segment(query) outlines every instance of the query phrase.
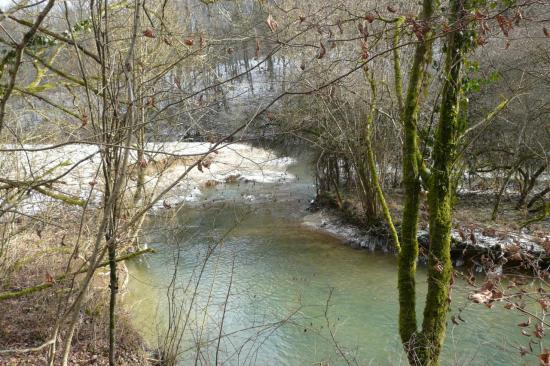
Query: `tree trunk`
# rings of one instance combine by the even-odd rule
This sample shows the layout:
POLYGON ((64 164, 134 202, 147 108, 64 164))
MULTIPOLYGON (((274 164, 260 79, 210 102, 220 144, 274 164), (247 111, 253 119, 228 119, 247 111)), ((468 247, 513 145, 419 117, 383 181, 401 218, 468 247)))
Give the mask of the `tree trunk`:
MULTIPOLYGON (((419 210, 420 188, 419 163, 417 158, 419 155, 417 126, 419 107, 419 102, 425 71, 425 67, 430 58, 432 33, 428 32, 422 41, 417 44, 412 68, 410 74, 406 98, 401 117, 404 129, 403 154, 403 183, 405 190, 405 199, 401 230, 401 250, 398 257, 399 322, 399 330, 402 342, 410 363, 415 365, 416 359, 414 350, 417 330, 416 309, 416 290, 415 286, 416 264, 418 256, 417 226, 419 210)), ((431 18, 436 4, 436 0, 424 0, 421 20, 427 20, 431 18)))
POLYGON ((422 365, 438 365, 445 334, 448 308, 450 303, 450 286, 452 274, 452 266, 450 254, 451 242, 452 201, 454 192, 452 180, 453 165, 456 155, 456 147, 460 131, 458 115, 461 97, 461 70, 463 55, 466 45, 466 30, 465 7, 466 0, 451 0, 451 9, 450 24, 455 24, 456 29, 448 35, 443 91, 439 124, 435 134, 433 156, 433 168, 429 184, 428 201, 430 212, 430 242, 428 264, 428 288, 422 328, 421 347, 417 351, 422 365))

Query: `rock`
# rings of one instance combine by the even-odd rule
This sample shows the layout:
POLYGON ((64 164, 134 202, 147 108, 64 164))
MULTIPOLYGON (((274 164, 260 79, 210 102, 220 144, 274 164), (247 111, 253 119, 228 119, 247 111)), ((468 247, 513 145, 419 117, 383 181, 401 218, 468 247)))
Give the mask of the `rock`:
MULTIPOLYGON (((469 235, 465 235, 459 224, 457 229, 452 229, 451 234, 452 239, 451 256, 456 267, 462 266, 476 258, 481 259, 480 263, 474 262, 476 272, 481 272, 485 270, 501 273, 506 263, 516 265, 525 261, 536 261, 539 265, 550 264, 550 239, 546 237, 534 236, 525 232, 519 233, 501 232, 493 228, 470 228, 469 235)), ((328 209, 319 209, 315 213, 305 217, 303 224, 325 232, 338 238, 348 245, 355 249, 364 248, 371 251, 378 250, 385 252, 394 252, 388 228, 384 226, 367 230, 360 227, 344 221, 338 212, 328 209)), ((421 254, 419 258, 420 263, 425 263, 425 255, 429 248, 429 228, 418 230, 418 239, 421 254)))

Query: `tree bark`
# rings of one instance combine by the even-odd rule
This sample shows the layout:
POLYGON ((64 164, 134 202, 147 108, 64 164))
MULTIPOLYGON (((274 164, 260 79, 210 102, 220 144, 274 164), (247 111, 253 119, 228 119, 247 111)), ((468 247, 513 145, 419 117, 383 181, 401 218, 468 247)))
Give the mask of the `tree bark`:
POLYGON ((460 129, 458 116, 462 90, 461 85, 461 69, 466 43, 466 0, 451 0, 451 9, 450 24, 455 24, 456 29, 449 33, 447 40, 447 50, 445 62, 444 80, 439 124, 435 133, 434 146, 432 157, 433 167, 429 183, 428 202, 430 213, 430 242, 428 264, 428 288, 422 328, 421 346, 417 351, 422 365, 434 366, 439 364, 439 358, 445 335, 448 308, 450 304, 450 287, 452 275, 452 266, 450 254, 451 244, 451 233, 452 203, 454 191, 452 176, 453 165, 456 155, 460 129))
MULTIPOLYGON (((403 153, 403 183, 405 191, 405 199, 401 229, 401 250, 398 257, 399 322, 399 333, 410 363, 415 365, 416 359, 414 350, 417 330, 416 309, 416 290, 415 286, 416 264, 418 256, 418 250, 417 231, 420 194, 419 156, 418 137, 417 127, 419 108, 419 97, 422 88, 426 64, 430 58, 432 33, 428 31, 423 40, 419 41, 416 47, 413 64, 410 74, 405 103, 401 118, 404 130, 403 153)), ((424 0, 421 21, 427 21, 433 16, 436 0, 424 0)))

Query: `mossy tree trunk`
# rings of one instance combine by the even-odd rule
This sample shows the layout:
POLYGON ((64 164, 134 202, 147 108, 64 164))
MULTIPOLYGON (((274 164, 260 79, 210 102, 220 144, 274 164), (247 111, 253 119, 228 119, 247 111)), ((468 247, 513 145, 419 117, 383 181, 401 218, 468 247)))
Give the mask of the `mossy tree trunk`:
POLYGON ((421 346, 417 351, 421 365, 435 366, 439 364, 439 358, 445 335, 447 316, 450 303, 450 288, 452 276, 452 266, 450 254, 451 244, 451 231, 452 207, 454 191, 452 173, 457 151, 457 145, 461 127, 459 119, 459 108, 462 97, 461 68, 463 61, 463 55, 468 45, 466 18, 467 0, 450 0, 450 14, 449 24, 454 24, 455 29, 448 34, 446 50, 443 88, 439 123, 434 135, 434 144, 432 156, 433 166, 428 187, 428 202, 430 213, 429 224, 430 244, 428 258, 428 289, 424 311, 421 340, 421 346))
MULTIPOLYGON (((424 38, 417 43, 412 67, 410 72, 406 98, 401 115, 404 130, 403 151, 403 181, 405 193, 405 198, 401 229, 401 248, 398 258, 399 321, 399 330, 401 339, 411 364, 415 364, 415 342, 417 331, 416 308, 416 291, 415 286, 416 264, 418 256, 417 228, 420 197, 419 151, 417 126, 419 110, 419 99, 425 74, 425 68, 431 56, 431 32, 428 31, 424 38)), ((437 1, 433 0, 424 0, 421 21, 426 22, 432 17, 437 1)), ((398 62, 397 58, 394 62, 398 62)))
MULTIPOLYGON (((435 134, 432 159, 433 163, 432 172, 428 172, 424 167, 418 144, 419 138, 417 128, 419 105, 419 99, 425 78, 425 68, 431 59, 431 40, 433 36, 428 20, 432 18, 437 1, 424 0, 422 18, 426 30, 416 47, 413 65, 410 72, 406 98, 401 115, 404 131, 403 156, 403 181, 405 192, 405 201, 402 220, 401 237, 401 250, 399 254, 398 283, 400 308, 399 321, 399 331, 410 365, 438 365, 446 327, 446 321, 450 300, 450 285, 452 274, 452 268, 450 255, 452 204, 453 194, 452 171, 460 129, 458 116, 462 90, 461 83, 461 69, 464 53, 467 47, 465 17, 466 0, 451 0, 451 12, 449 23, 455 25, 455 29, 449 32, 447 39, 446 55, 439 124, 435 134), (418 254, 417 229, 421 182, 421 175, 423 183, 428 187, 428 201, 430 212, 430 245, 428 263, 428 290, 421 331, 417 329, 415 279, 418 254)), ((401 72, 396 66, 396 72, 401 72)))

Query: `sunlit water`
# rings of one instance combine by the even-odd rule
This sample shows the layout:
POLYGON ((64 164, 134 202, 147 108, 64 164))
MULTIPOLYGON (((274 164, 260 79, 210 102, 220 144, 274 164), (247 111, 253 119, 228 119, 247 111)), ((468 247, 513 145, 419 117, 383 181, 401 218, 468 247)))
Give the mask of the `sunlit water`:
MULTIPOLYGON (((397 334, 397 320, 396 259, 393 255, 352 249, 333 237, 302 227, 301 220, 306 213, 307 202, 313 195, 312 185, 304 166, 296 166, 293 171, 300 179, 290 184, 270 185, 246 184, 213 188, 205 199, 205 205, 182 208, 174 220, 162 214, 149 221, 147 243, 159 253, 129 264, 130 281, 125 300, 138 327, 151 346, 156 346, 167 333, 181 339, 177 348, 181 365, 237 365, 406 365, 397 334), (224 201, 214 204, 213 199, 224 201)), ((535 358, 520 358, 517 346, 527 344, 528 338, 521 335, 517 324, 525 318, 496 304, 492 309, 468 303, 466 285, 460 282, 453 292, 452 314, 463 308, 462 317, 466 322, 458 326, 449 323, 443 359, 443 365, 507 365, 536 364, 535 358)), ((420 304, 425 292, 425 271, 421 266, 418 276, 420 304)))

